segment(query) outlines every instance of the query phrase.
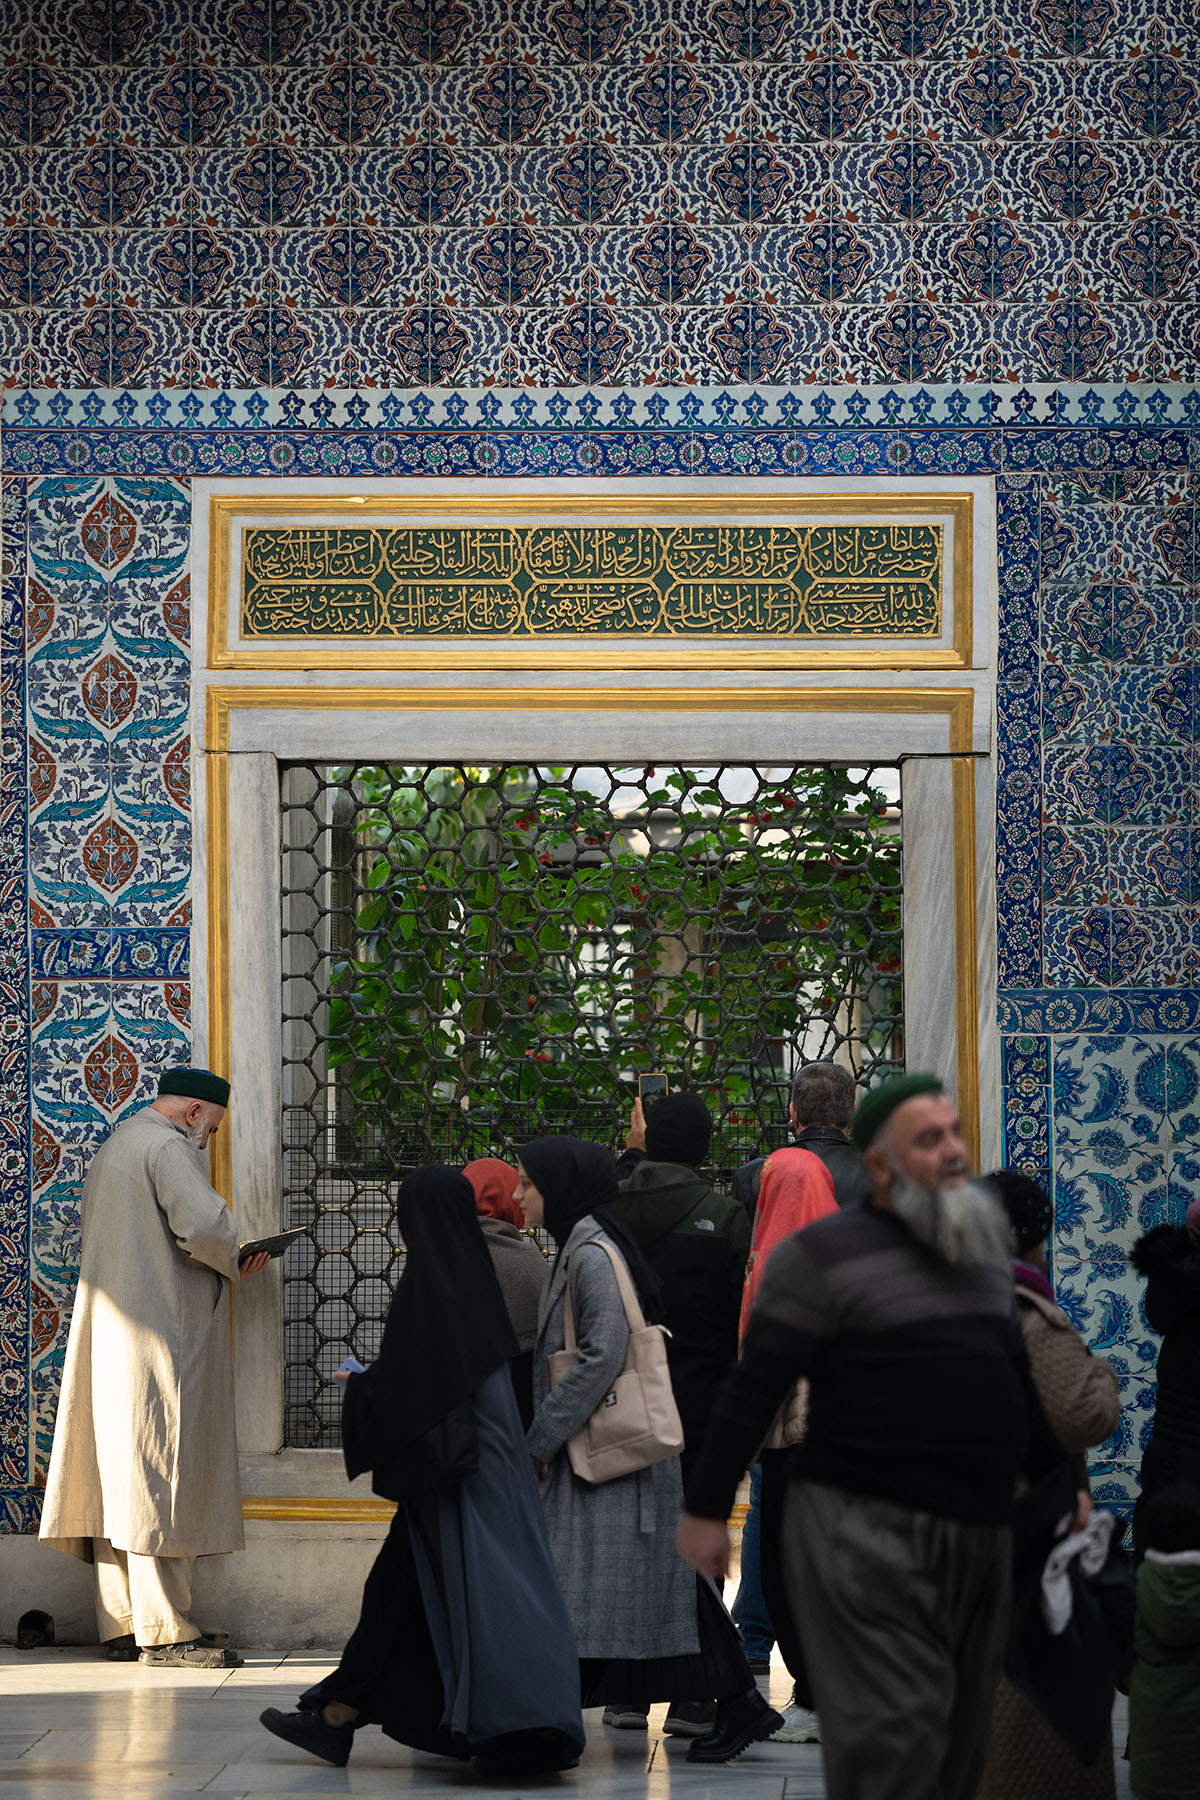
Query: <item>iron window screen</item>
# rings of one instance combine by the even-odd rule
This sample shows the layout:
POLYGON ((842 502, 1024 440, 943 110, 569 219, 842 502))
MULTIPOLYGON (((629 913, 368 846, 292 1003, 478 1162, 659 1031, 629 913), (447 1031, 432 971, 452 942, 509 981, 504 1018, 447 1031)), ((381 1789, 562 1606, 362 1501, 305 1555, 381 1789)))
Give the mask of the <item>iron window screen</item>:
POLYGON ((291 765, 282 771, 285 1223, 307 1229, 285 1264, 285 1442, 303 1448, 337 1443, 339 1399, 330 1375, 349 1350, 369 1362, 404 1258, 393 1210, 398 1179, 417 1164, 494 1155, 515 1163, 516 1146, 541 1133, 567 1131, 621 1149, 639 1073, 657 1070, 703 1096, 716 1118, 709 1171, 722 1182, 744 1161, 786 1142, 790 1078, 800 1063, 824 1056, 848 1066, 862 1085, 903 1064, 899 770, 822 764, 784 767, 291 765))

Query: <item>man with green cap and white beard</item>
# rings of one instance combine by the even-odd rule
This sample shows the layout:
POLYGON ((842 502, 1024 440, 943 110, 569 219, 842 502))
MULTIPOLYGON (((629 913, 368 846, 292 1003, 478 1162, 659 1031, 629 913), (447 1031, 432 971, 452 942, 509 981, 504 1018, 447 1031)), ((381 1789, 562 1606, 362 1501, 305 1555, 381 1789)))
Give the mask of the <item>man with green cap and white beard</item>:
MULTIPOLYGON (((720 1577, 728 1568, 727 1520, 738 1481, 796 1379, 810 1381, 806 1438, 791 1452, 781 1548, 784 1578, 811 1678, 829 1800, 971 1800, 982 1772, 1007 1626, 1011 1515, 1019 1475, 1037 1480, 1065 1458, 1040 1409, 1014 1308, 1007 1217, 994 1198, 973 1183, 955 1105, 935 1075, 912 1074, 886 1081, 863 1098, 850 1130, 871 1179, 871 1204, 822 1218, 778 1246, 764 1275, 738 1364, 723 1384, 687 1493, 676 1546, 703 1576, 720 1577)), ((1079 1525, 1086 1518, 1087 1495, 1079 1495, 1079 1525)))
POLYGON ((41 1540, 95 1565, 97 1624, 110 1659, 180 1667, 221 1668, 242 1663, 235 1651, 201 1632, 190 1618, 192 1559, 244 1547, 234 1416, 230 1287, 267 1266, 267 1254, 239 1260, 239 1233, 233 1215, 207 1178, 205 1149, 228 1107, 229 1082, 205 1069, 181 1068, 163 1072, 156 1100, 121 1123, 93 1157, 84 1185, 81 1206, 81 1268, 72 1317, 40 1531, 41 1540))

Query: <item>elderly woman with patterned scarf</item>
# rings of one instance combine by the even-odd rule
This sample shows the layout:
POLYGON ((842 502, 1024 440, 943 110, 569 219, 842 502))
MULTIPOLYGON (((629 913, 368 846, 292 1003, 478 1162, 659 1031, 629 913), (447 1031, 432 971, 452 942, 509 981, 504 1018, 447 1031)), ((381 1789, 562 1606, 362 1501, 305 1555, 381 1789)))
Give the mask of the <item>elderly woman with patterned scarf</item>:
MULTIPOLYGON (((1048 1422, 1075 1464, 1077 1487, 1089 1485, 1083 1451, 1111 1437, 1119 1418, 1118 1380, 1110 1364, 1093 1354, 1055 1301, 1044 1250, 1053 1224, 1053 1202, 1036 1182, 1016 1170, 998 1170, 986 1179, 1008 1212, 1013 1238, 1016 1305, 1035 1384, 1048 1422)), ((1107 1800, 1114 1800, 1115 1782, 1111 1739, 1103 1744, 1097 1757, 1086 1763, 1048 1725, 1005 1675, 1001 1677, 995 1699, 991 1748, 976 1800, 1107 1800)))
POLYGON ((509 1366, 523 1427, 528 1429, 533 1413, 532 1384, 533 1351, 537 1336, 540 1303, 548 1278, 547 1262, 538 1246, 523 1232, 524 1218, 514 1196, 519 1178, 517 1170, 501 1160, 489 1157, 476 1160, 464 1166, 463 1175, 472 1188, 479 1222, 517 1342, 517 1352, 509 1366))
POLYGON ((534 1372, 535 1415, 526 1439, 540 1479, 550 1540, 576 1636, 584 1707, 628 1701, 644 1712, 655 1701, 718 1699, 715 1730, 689 1744, 689 1762, 727 1762, 778 1727, 780 1720, 760 1694, 714 1584, 699 1580, 674 1551, 673 1536, 683 1500, 678 1456, 601 1483, 585 1482, 571 1468, 567 1446, 610 1391, 625 1362, 630 1330, 608 1247, 623 1259, 645 1317, 661 1317, 658 1281, 614 1205, 619 1187, 616 1164, 608 1152, 570 1136, 538 1139, 520 1149, 518 1199, 528 1225, 543 1225, 559 1249, 543 1303, 534 1372), (579 1360, 559 1383, 551 1388, 549 1358, 565 1344, 565 1304, 569 1288, 579 1360))

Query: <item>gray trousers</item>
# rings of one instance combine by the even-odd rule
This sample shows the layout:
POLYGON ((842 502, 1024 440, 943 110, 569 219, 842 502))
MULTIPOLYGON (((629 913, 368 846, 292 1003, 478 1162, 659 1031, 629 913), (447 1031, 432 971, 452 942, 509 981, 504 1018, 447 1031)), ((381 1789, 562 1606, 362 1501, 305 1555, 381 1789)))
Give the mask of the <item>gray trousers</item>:
POLYGON ((820 1729, 828 1800, 972 1800, 985 1765, 993 1703, 1008 1623, 1011 1542, 1008 1528, 957 1522, 819 1484, 796 1481, 787 1492, 781 1550, 785 1584, 803 1644, 820 1729))

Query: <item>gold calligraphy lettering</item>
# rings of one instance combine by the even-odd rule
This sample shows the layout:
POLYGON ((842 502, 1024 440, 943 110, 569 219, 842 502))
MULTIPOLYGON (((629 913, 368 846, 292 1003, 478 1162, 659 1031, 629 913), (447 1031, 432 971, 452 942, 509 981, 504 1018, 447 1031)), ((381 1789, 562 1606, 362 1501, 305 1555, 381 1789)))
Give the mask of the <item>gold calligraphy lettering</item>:
POLYGON ((242 637, 528 638, 542 635, 718 637, 937 637, 942 628, 943 528, 939 523, 759 523, 344 526, 249 526, 243 536, 242 637))

